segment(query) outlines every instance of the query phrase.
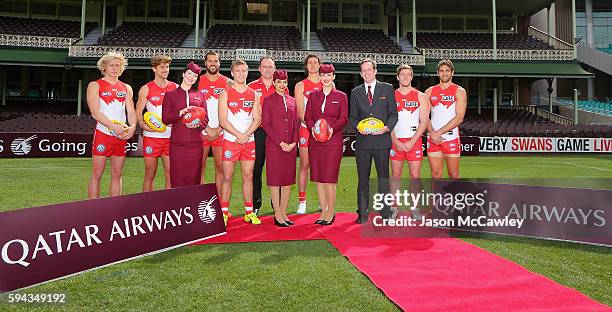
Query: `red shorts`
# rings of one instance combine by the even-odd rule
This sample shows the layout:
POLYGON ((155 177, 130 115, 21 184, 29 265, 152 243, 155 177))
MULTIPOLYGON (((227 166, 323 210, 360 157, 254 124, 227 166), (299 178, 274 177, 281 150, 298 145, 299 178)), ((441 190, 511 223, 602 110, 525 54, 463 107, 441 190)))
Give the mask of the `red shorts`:
POLYGON ((143 157, 152 157, 169 156, 169 152, 170 138, 154 138, 145 136, 143 139, 143 157))
POLYGON ((428 154, 440 152, 444 155, 456 157, 460 156, 461 152, 461 148, 460 137, 449 141, 445 141, 440 144, 434 144, 428 137, 427 144, 427 152, 428 154))
POLYGON ((114 136, 106 134, 96 129, 94 135, 92 150, 92 154, 98 156, 103 156, 107 157, 114 156, 120 156, 125 157, 126 155, 127 140, 122 140, 114 136))
POLYGON ((249 142, 245 144, 241 144, 234 142, 223 140, 222 143, 222 149, 223 161, 230 161, 234 162, 239 161, 254 161, 256 153, 255 148, 255 142, 253 141, 249 142))
POLYGON ((310 134, 310 132, 306 126, 302 125, 301 124, 299 131, 299 143, 298 147, 301 148, 308 148, 308 142, 310 134))
MULTIPOLYGON (((412 148, 409 152, 399 151, 396 148, 393 144, 390 153, 390 160, 402 161, 406 160, 407 161, 422 161, 423 157, 422 138, 419 138, 412 148)), ((411 138, 399 138, 399 141, 403 143, 409 141, 411 138)))
POLYGON ((222 147, 223 141, 223 134, 222 134, 212 141, 209 141, 204 135, 203 140, 202 147, 222 147))

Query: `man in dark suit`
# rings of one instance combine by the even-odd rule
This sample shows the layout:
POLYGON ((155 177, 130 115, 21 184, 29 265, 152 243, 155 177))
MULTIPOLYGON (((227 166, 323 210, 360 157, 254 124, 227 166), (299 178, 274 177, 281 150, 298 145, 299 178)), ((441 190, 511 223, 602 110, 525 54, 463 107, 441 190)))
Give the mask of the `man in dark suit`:
MULTIPOLYGON (((378 193, 389 193, 389 153, 391 146, 391 138, 390 133, 398 122, 398 116, 394 89, 391 84, 376 80, 376 61, 369 59, 365 59, 360 64, 360 74, 365 83, 358 86, 351 91, 349 121, 352 127, 356 129, 359 122, 367 117, 374 117, 382 121, 385 126, 380 131, 372 133, 363 133, 357 130, 356 153, 355 151, 358 174, 358 215, 356 223, 365 223, 368 219, 369 195, 369 182, 372 158, 375 164, 378 180, 378 193)), ((384 210, 380 214, 384 217, 389 217, 388 211, 384 210)))

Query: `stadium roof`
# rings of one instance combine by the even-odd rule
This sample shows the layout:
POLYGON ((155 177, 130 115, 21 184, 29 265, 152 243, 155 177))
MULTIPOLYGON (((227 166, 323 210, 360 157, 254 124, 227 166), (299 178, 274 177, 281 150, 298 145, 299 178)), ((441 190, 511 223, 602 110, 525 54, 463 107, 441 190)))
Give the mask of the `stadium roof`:
MULTIPOLYGON (((492 15, 491 0, 457 0, 453 1, 443 0, 429 0, 425 1, 417 1, 416 6, 417 17, 420 14, 466 14, 473 15, 477 14, 488 15, 492 15)), ((529 16, 549 6, 554 0, 496 0, 496 10, 498 15, 522 15, 529 16)), ((396 9, 396 5, 399 4, 400 11, 409 13, 412 12, 412 0, 387 0, 385 7, 387 13, 391 13, 396 9)))
MULTIPOLYGON (((589 78, 594 76, 593 74, 584 70, 578 63, 566 62, 532 62, 528 63, 520 62, 482 62, 454 61, 455 71, 455 76, 497 77, 535 78, 589 78)), ((437 62, 427 62, 424 73, 436 75, 437 62)))

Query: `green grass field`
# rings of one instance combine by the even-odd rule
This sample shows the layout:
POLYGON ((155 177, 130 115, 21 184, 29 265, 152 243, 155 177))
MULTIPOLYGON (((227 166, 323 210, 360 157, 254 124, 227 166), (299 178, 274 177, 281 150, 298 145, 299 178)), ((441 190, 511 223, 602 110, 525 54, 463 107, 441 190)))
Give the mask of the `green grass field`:
MULTIPOLYGON (((326 241, 286 242, 212 245, 182 247, 168 252, 131 261, 28 289, 23 293, 66 293, 68 303, 59 305, 9 305, 0 301, 0 310, 82 310, 194 310, 217 311, 253 310, 262 311, 278 310, 397 311, 397 307, 391 302, 326 241)), ((467 237, 462 239, 515 262, 529 269, 582 292, 601 303, 612 304, 612 249, 601 247, 523 238, 488 235, 483 237, 467 237)), ((90 172, 90 159, 84 158, 51 159, 0 159, 0 211, 86 199, 86 186, 90 172)), ((531 183, 584 188, 612 189, 612 157, 608 156, 487 156, 462 158, 461 175, 465 178, 499 179, 507 181, 533 179, 531 183)), ((353 158, 344 158, 338 188, 338 211, 355 212, 357 171, 353 158)), ((129 158, 126 163, 123 182, 124 194, 139 192, 142 187, 143 162, 141 158, 129 158)), ((239 179, 235 179, 231 210, 234 215, 242 215, 239 179)), ((311 211, 317 203, 315 188, 310 186, 308 193, 311 211)), ((297 192, 294 186, 289 209, 294 211, 297 205, 297 192)), ((103 195, 108 193, 108 171, 103 180, 103 195)), ((428 177, 428 163, 423 161, 422 176, 428 177)), ((212 169, 209 165, 206 181, 212 181, 212 169)), ((272 214, 270 207, 265 205, 262 214, 272 214)), ((269 194, 264 191, 264 204, 268 202, 269 194)), ((162 181, 157 180, 157 188, 162 188, 162 181)))

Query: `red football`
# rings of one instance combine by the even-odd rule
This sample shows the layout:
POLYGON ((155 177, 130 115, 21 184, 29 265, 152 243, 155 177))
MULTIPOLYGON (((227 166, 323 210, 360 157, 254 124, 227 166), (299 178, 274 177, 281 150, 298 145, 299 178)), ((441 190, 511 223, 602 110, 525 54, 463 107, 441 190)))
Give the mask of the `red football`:
POLYGON ((188 110, 182 117, 182 122, 187 125, 191 124, 195 126, 200 126, 200 125, 204 127, 206 126, 208 121, 206 111, 204 108, 196 106, 191 106, 188 110))
POLYGON ((315 122, 313 133, 315 139, 319 142, 327 142, 330 138, 332 133, 331 132, 330 126, 326 120, 324 119, 320 119, 315 122))

